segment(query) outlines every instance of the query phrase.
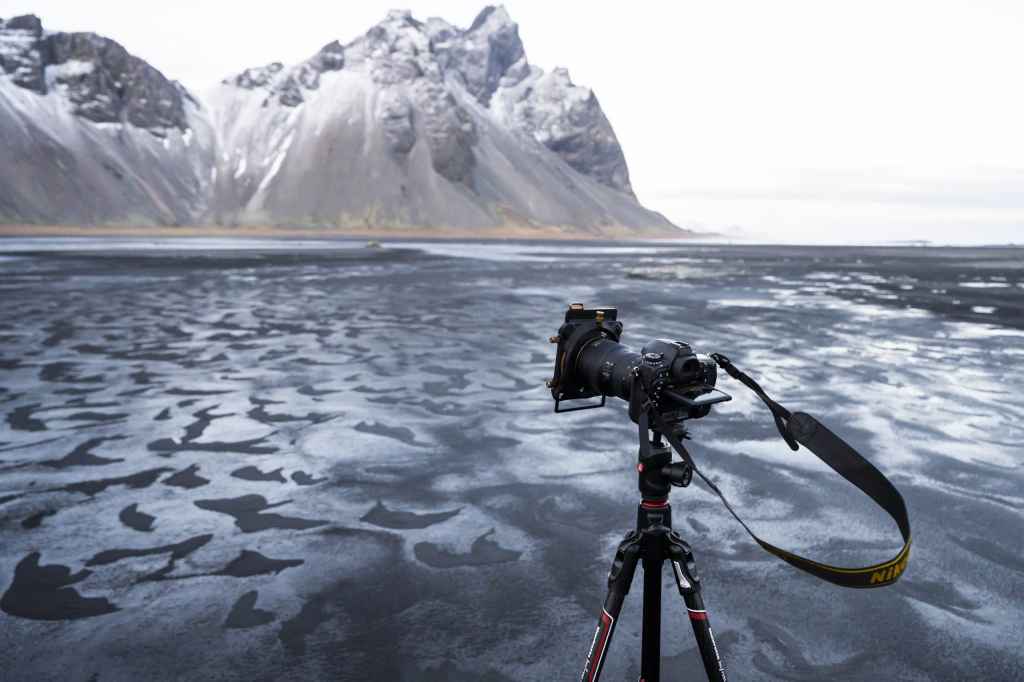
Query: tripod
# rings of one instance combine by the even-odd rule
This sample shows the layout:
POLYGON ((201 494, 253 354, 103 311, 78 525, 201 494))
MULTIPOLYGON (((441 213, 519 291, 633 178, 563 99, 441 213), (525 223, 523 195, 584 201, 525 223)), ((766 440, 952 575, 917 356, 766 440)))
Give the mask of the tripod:
POLYGON ((636 530, 628 532, 618 547, 608 577, 608 591, 598 625, 581 678, 581 682, 594 682, 598 680, 622 605, 631 585, 638 562, 642 562, 644 575, 643 584, 642 649, 640 682, 660 682, 661 593, 662 589, 661 572, 664 561, 669 561, 680 593, 685 603, 707 676, 711 682, 726 682, 725 668, 719 656, 701 594, 700 580, 697 575, 690 546, 672 529, 671 512, 668 496, 672 486, 685 487, 692 478, 692 469, 684 462, 672 462, 671 448, 662 443, 660 432, 654 431, 654 440, 646 443, 647 429, 641 428, 641 445, 637 468, 642 501, 638 506, 636 530))

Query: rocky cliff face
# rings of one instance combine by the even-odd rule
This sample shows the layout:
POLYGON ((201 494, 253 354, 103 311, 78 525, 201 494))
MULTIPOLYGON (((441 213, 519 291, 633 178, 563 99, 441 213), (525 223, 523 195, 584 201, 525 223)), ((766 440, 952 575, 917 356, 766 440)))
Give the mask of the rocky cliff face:
POLYGON ((38 17, 26 16, 0 22, 0 157, 0 220, 8 222, 187 224, 208 211, 208 177, 212 163, 213 136, 200 105, 182 86, 165 78, 160 72, 113 41, 91 33, 45 32, 38 17))
POLYGON ((503 123, 511 129, 525 133, 557 154, 574 169, 606 185, 632 195, 625 159, 612 128, 592 91, 573 84, 566 69, 558 68, 549 74, 529 65, 515 24, 503 8, 487 7, 464 33, 437 20, 428 28, 434 39, 433 45, 445 67, 458 75, 467 89, 503 123))
POLYGON ((16 17, 6 24, 0 37, 0 65, 15 84, 44 96, 53 90, 66 96, 75 114, 97 123, 113 123, 126 122, 160 136, 168 128, 187 129, 184 101, 188 96, 181 86, 164 78, 161 73, 142 60, 131 55, 118 43, 91 33, 44 33, 40 19, 34 16, 16 17))
POLYGON ((446 227, 487 229, 512 225, 553 225, 596 233, 619 227, 664 234, 675 229, 663 218, 636 203, 621 148, 592 91, 573 84, 564 68, 545 73, 529 64, 516 25, 502 8, 488 7, 464 30, 437 18, 421 22, 398 10, 349 44, 329 43, 299 65, 273 63, 226 78, 200 105, 198 99, 111 40, 89 33, 48 33, 34 16, 0 23, 0 132, 18 167, 0 170, 0 219, 10 221, 200 223, 354 227, 446 227), (56 205, 48 189, 60 187, 56 205))

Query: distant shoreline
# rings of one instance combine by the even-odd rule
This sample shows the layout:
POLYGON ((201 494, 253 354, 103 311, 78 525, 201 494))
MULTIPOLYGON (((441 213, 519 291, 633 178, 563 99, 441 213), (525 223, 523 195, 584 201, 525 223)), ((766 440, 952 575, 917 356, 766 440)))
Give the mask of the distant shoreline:
POLYGON ((514 240, 529 239, 579 241, 600 240, 644 241, 653 240, 690 240, 718 236, 711 233, 698 233, 681 230, 679 235, 668 233, 649 234, 634 232, 626 228, 610 228, 600 232, 590 233, 554 227, 527 227, 487 228, 478 230, 446 228, 376 228, 357 229, 343 228, 293 228, 250 226, 228 227, 221 226, 153 227, 107 226, 28 225, 0 225, 0 237, 210 237, 332 239, 358 239, 475 240, 514 240))
POLYGON ((169 227, 91 226, 0 224, 0 253, 5 239, 59 238, 138 239, 263 239, 287 242, 292 240, 353 241, 489 242, 546 241, 578 242, 666 243, 743 247, 811 248, 966 249, 1024 249, 1024 243, 954 242, 901 241, 887 242, 829 242, 771 241, 731 237, 719 233, 684 231, 679 235, 636 234, 625 230, 593 234, 566 231, 558 228, 489 228, 482 231, 447 229, 395 229, 361 230, 326 228, 226 227, 169 227))

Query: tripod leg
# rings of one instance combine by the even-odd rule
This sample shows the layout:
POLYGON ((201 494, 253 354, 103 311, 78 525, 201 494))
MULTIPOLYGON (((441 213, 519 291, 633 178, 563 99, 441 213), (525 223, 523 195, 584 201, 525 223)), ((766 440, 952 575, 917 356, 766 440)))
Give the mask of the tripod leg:
POLYGON ((644 581, 643 620, 640 682, 659 682, 661 658, 660 648, 661 632, 661 590, 663 559, 660 541, 656 546, 649 548, 647 554, 643 559, 644 581))
POLYGON ((696 573, 693 556, 689 546, 673 532, 668 541, 668 554, 678 588, 685 602, 706 673, 710 682, 727 682, 724 664, 721 659, 712 632, 700 590, 700 581, 696 573))
POLYGON ((596 682, 599 678, 604 661, 624 599, 630 588, 640 555, 641 541, 638 533, 630 531, 617 549, 608 577, 608 591, 596 631, 585 663, 585 667, 580 678, 581 682, 596 682))

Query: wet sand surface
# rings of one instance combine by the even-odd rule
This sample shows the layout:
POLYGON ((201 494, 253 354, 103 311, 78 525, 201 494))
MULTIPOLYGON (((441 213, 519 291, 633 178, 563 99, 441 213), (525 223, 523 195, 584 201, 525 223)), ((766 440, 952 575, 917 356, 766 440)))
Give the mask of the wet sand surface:
MULTIPOLYGON (((7 680, 576 680, 592 636, 614 547, 636 519, 635 430, 620 400, 601 410, 556 416, 543 381, 551 374, 554 335, 568 301, 618 306, 631 346, 659 336, 686 340, 702 352, 723 351, 788 407, 814 413, 864 453, 898 485, 909 506, 915 545, 905 578, 893 588, 854 592, 819 582, 762 552, 700 483, 672 493, 675 526, 693 547, 726 667, 736 680, 1020 680, 1024 664, 1024 251, 1018 249, 753 247, 702 245, 391 243, 374 250, 355 242, 288 245, 130 242, 4 240, 0 244, 0 678, 7 680)), ((888 558, 899 548, 898 533, 886 515, 806 452, 790 453, 754 395, 725 376, 718 384, 735 398, 692 425, 692 454, 764 539, 824 561, 858 566, 888 558)), ((664 680, 703 679, 687 618, 665 571, 664 680)), ((639 675, 640 576, 619 621, 603 678, 617 681, 639 675)))

